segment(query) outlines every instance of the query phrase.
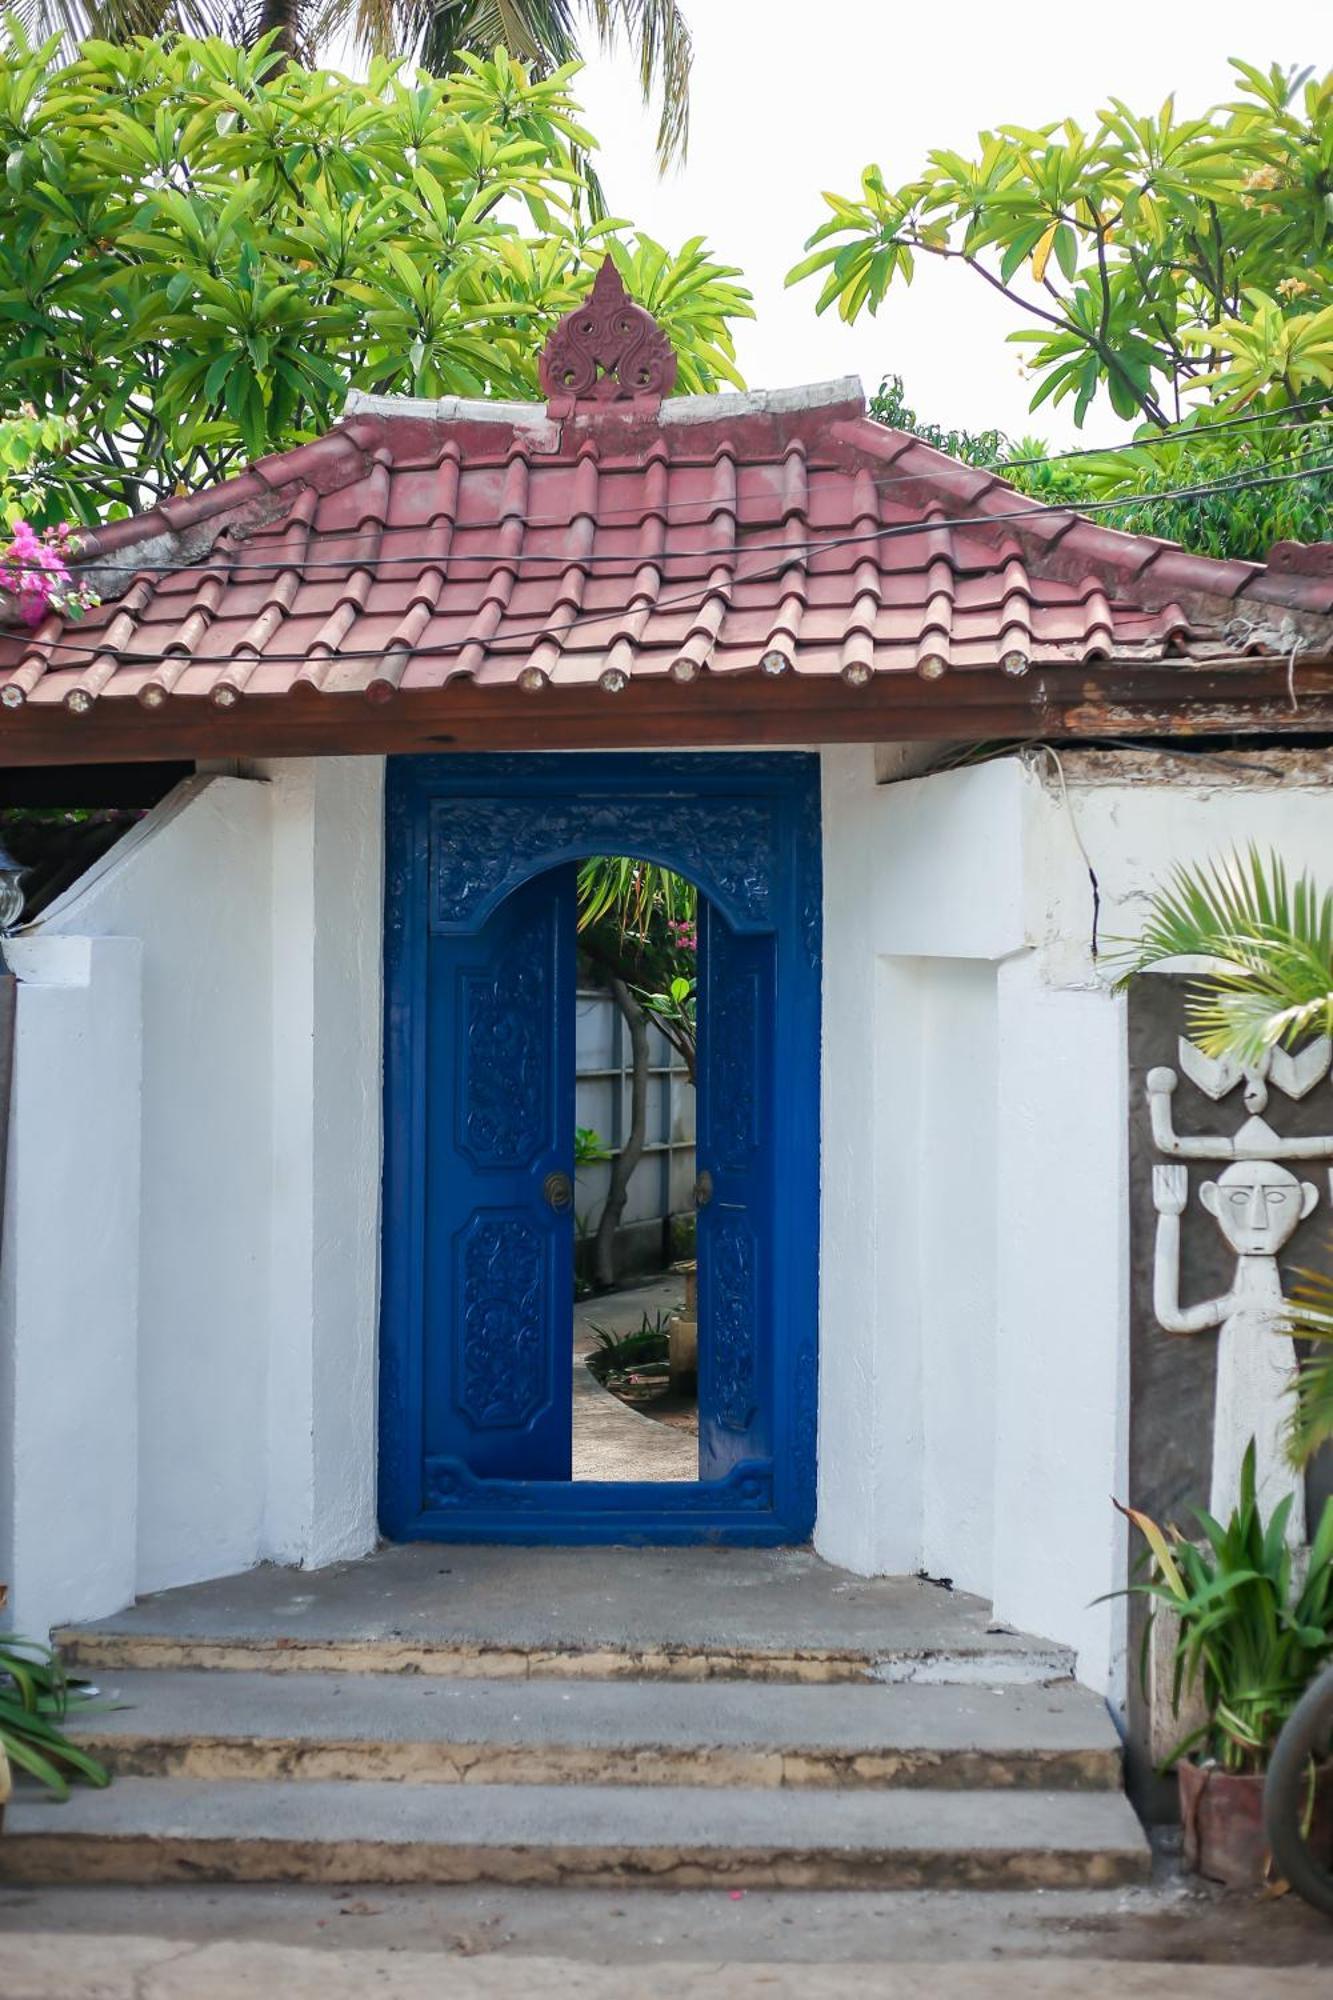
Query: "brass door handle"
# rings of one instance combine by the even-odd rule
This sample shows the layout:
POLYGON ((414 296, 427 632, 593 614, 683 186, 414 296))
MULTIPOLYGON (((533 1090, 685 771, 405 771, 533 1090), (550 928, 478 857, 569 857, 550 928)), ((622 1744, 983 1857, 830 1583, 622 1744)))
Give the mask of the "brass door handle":
POLYGON ((549 1206, 556 1212, 562 1212, 572 1207, 574 1197, 572 1180, 569 1174, 562 1171, 553 1171, 546 1176, 543 1185, 543 1195, 549 1206))

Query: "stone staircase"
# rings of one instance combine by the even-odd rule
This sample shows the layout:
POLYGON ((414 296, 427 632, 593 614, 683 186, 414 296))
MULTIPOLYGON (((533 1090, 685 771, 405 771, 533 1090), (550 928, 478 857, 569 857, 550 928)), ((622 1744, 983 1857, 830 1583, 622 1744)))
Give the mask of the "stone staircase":
MULTIPOLYGON (((81 1791, 64 1807, 16 1796, 0 1848, 0 1879, 15 1882, 299 1881, 860 1888, 1117 1886, 1146 1877, 1148 1846, 1121 1789, 1120 1745, 1102 1703, 1073 1681, 1060 1650, 986 1627, 986 1607, 901 1578, 868 1584, 817 1568, 792 1572, 808 1597, 827 1591, 827 1645, 801 1644, 802 1590, 788 1597, 789 1619, 740 1603, 724 1641, 706 1604, 668 1638, 672 1598, 629 1633, 609 1560, 642 1590, 645 1563, 680 1592, 693 1574, 717 1582, 708 1551, 433 1551, 435 1573, 466 1572, 452 1612, 392 1603, 379 1584, 399 1550, 357 1564, 373 1615, 351 1616, 335 1585, 275 1570, 147 1600, 119 1618, 62 1635, 69 1661, 121 1706, 84 1720, 79 1734, 118 1774, 108 1792, 81 1791), (582 1558, 580 1602, 514 1606, 514 1575, 557 1555, 582 1558), (493 1586, 491 1611, 465 1592, 468 1575, 493 1586), (868 1643, 866 1611, 893 1611, 878 1631, 868 1643)), ((723 1552, 725 1572, 780 1584, 790 1552, 723 1552)))

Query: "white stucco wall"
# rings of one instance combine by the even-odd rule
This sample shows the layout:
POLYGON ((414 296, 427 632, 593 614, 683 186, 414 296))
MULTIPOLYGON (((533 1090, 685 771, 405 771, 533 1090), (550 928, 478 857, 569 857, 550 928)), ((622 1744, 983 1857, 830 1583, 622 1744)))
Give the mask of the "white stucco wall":
POLYGON ((273 1088, 272 1279, 270 1367, 264 1424, 269 1474, 263 1548, 276 1559, 317 1565, 366 1551, 376 1537, 375 1433, 380 1223, 383 807, 382 758, 278 761, 263 767, 271 797, 273 986, 271 1071, 273 1088))
POLYGON ((938 958, 917 961, 921 983, 917 1156, 904 1160, 900 1190, 909 1215, 915 1209, 922 1391, 922 1565, 931 1576, 949 1576, 958 1588, 987 1594, 992 1583, 996 1419, 998 1092, 996 978, 991 964, 938 958))
POLYGON ((189 780, 46 914, 39 935, 124 936, 143 941, 143 1169, 138 1224, 139 1266, 138 1589, 150 1590, 239 1567, 256 1560, 266 1484, 263 1428, 269 1289, 268 1201, 271 998, 269 804, 266 787, 230 777, 189 780))
POLYGON ((108 936, 12 940, 4 951, 19 979, 3 1244, 0 1248, 0 1577, 10 1582, 12 1630, 38 1635, 65 1616, 110 1613, 132 1596, 136 1575, 139 1296, 138 1245, 141 1106, 140 945, 133 939, 108 936))
POLYGON ((21 977, 10 1193, 0 1297, 0 1562, 27 1630, 108 1611, 139 1593, 242 1569, 268 1557, 309 1565, 364 1551, 375 1539, 375 1349, 378 1309, 383 761, 350 759, 196 778, 179 787, 8 951, 21 977))
MULTIPOLYGON (((0 1561, 28 1626, 108 1611, 131 1594, 275 1559, 316 1565, 373 1545, 381 1116, 382 759, 274 763, 182 786, 12 949, 22 976, 10 1199, 0 1283, 0 1561), (78 1393, 55 1412, 51 1357, 78 1393)), ((1092 1601, 1123 1582, 1124 1545, 1109 1498, 1125 1489, 1128 1409, 1125 1009, 1090 950, 1092 895, 1075 825, 1100 877, 1102 939, 1136 931, 1147 892, 1173 864, 1255 841, 1327 877, 1333 822, 1326 770, 1275 760, 1270 769, 1063 753, 1067 789, 1016 759, 880 785, 872 750, 840 747, 823 753, 825 905, 819 1550, 864 1573, 922 1569, 993 1598, 997 1617, 1077 1648, 1082 1677, 1114 1694, 1123 1684, 1121 1607, 1092 1601)))
POLYGON ((1090 860, 1099 878, 1101 944, 1137 933, 1148 894, 1173 866, 1255 843, 1328 880, 1333 843, 1333 794, 1325 761, 1263 751, 1223 760, 1067 751, 1054 763, 1013 759, 877 786, 872 751, 840 748, 824 752, 825 959, 819 1549, 864 1572, 924 1569, 993 1598, 997 1617, 1076 1648, 1081 1677, 1117 1698, 1124 1692, 1123 1604, 1093 1602, 1124 1584, 1125 1542, 1110 1496, 1126 1492, 1128 1428, 1128 1221, 1125 1008, 1105 959, 1093 959, 1090 860))

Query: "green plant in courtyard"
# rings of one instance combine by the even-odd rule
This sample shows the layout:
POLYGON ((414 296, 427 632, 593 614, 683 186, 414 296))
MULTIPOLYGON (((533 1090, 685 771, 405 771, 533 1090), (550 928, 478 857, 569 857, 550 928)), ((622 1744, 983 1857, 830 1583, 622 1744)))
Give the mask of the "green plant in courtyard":
POLYGON ((1140 1510, 1123 1509, 1148 1542, 1148 1579, 1132 1587, 1180 1620, 1173 1656, 1173 1704, 1178 1713, 1187 1694, 1201 1694, 1206 1721, 1172 1749, 1167 1764, 1191 1753, 1230 1772, 1262 1772, 1285 1720, 1312 1679, 1333 1657, 1333 1499, 1325 1503, 1302 1580, 1285 1537, 1290 1498, 1281 1501, 1266 1522, 1256 1502, 1253 1442, 1243 1462, 1239 1503, 1225 1524, 1198 1508, 1199 1542, 1174 1529, 1165 1530, 1140 1510))
POLYGON ((575 1126, 575 1168, 605 1161, 611 1157, 601 1137, 594 1128, 575 1126))
POLYGON ((649 1022, 654 1021, 672 1048, 681 1056, 691 1083, 696 1077, 696 1017, 697 891, 687 879, 657 864, 626 856, 594 856, 580 865, 577 891, 579 949, 594 978, 610 992, 628 1031, 631 1057, 630 1115, 624 1145, 613 1155, 609 1185, 596 1230, 593 1263, 597 1284, 608 1287, 614 1280, 614 1237, 626 1207, 630 1180, 643 1154, 646 1141, 650 1057, 649 1022))
POLYGON ((68 1680, 58 1655, 45 1645, 6 1634, 0 1636, 0 1745, 12 1767, 34 1777, 59 1799, 68 1798, 71 1775, 101 1788, 109 1783, 109 1775, 101 1764, 71 1741, 61 1726, 71 1709, 87 1700, 79 1684, 68 1680))
POLYGON ((625 1375, 646 1364, 657 1364, 667 1360, 669 1353, 669 1315, 660 1311, 653 1315, 644 1312, 639 1329, 623 1333, 589 1324, 594 1340, 594 1350, 587 1360, 588 1369, 604 1384, 609 1376, 625 1375))
POLYGON ((57 418, 74 429, 40 448, 27 469, 47 488, 43 521, 113 516, 228 475, 250 458, 302 442, 335 422, 349 387, 408 394, 537 397, 537 356, 554 320, 586 294, 593 270, 609 252, 633 295, 658 317, 677 349, 682 391, 737 381, 730 323, 751 308, 734 272, 693 239, 676 253, 593 212, 586 163, 594 139, 582 124, 567 67, 538 77, 500 51, 435 79, 377 59, 364 83, 285 62, 270 42, 245 51, 216 40, 86 42, 77 60, 61 65, 55 42, 32 46, 15 30, 0 54, 0 424, 57 418))
POLYGON ((1036 385, 1031 406, 1071 399, 1076 424, 1103 393, 1119 416, 1162 427, 1179 420, 1196 392, 1224 412, 1244 406, 1277 407, 1333 387, 1333 76, 1237 62, 1234 96, 1202 114, 1181 116, 1170 96, 1156 112, 1142 113, 1113 98, 1088 129, 1069 117, 1034 128, 1004 123, 980 134, 973 155, 937 148, 912 180, 890 187, 878 166, 867 166, 855 193, 824 195, 828 213, 787 280, 820 279, 817 311, 835 307, 845 321, 879 309, 895 284, 909 284, 921 257, 956 265, 1010 301, 1020 322, 1013 334, 1036 385))

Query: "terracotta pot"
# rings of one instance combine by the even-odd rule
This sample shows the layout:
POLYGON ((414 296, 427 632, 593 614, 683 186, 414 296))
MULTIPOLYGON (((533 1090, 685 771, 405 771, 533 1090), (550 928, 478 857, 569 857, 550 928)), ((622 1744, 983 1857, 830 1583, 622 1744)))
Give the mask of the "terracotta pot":
MULTIPOLYGON (((1263 1829, 1264 1775, 1227 1773, 1215 1766, 1183 1762, 1177 1766, 1186 1867, 1207 1878, 1237 1889, 1256 1889, 1266 1881, 1269 1857, 1263 1829)), ((1333 1764, 1325 1764, 1317 1775, 1310 1841, 1313 1851, 1333 1862, 1333 1764)))

